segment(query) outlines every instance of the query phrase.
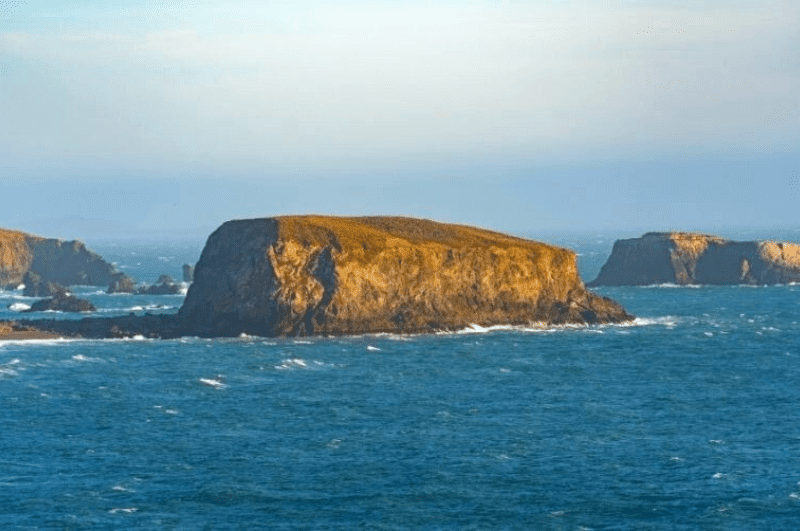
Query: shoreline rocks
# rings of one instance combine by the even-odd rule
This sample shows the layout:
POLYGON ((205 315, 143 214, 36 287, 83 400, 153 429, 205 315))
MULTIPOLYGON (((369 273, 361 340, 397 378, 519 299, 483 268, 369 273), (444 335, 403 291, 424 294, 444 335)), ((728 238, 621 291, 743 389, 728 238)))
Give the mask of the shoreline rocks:
POLYGON ((612 253, 596 279, 589 283, 588 287, 601 286, 644 285, 672 283, 681 285, 692 284, 749 284, 754 285, 787 283, 800 281, 800 244, 769 241, 733 241, 711 235, 681 232, 650 232, 639 238, 616 240, 612 253))
POLYGON ((92 303, 87 300, 75 297, 64 292, 60 292, 49 298, 40 300, 33 303, 29 309, 22 311, 26 313, 48 311, 55 311, 75 313, 86 312, 95 312, 96 308, 92 303))

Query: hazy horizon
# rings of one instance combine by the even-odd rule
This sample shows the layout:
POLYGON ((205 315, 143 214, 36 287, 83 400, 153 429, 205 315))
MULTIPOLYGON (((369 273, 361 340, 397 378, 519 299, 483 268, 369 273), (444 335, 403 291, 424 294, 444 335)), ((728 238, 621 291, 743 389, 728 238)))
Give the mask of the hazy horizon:
POLYGON ((515 2, 464 1, 439 4, 346 1, 335 5, 310 0, 264 4, 244 1, 29 1, 0 1, 0 183, 4 192, 0 227, 71 239, 163 234, 202 237, 228 219, 311 213, 342 215, 405 215, 480 226, 522 235, 599 232, 625 235, 660 230, 788 232, 800 227, 796 206, 800 193, 800 4, 787 1, 689 1, 515 2))

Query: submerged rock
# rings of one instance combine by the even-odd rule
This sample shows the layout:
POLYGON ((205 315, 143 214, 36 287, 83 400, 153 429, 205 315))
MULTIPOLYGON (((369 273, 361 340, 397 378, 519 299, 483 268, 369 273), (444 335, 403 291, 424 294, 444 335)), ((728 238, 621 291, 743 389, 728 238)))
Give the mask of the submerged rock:
POLYGON ((23 312, 58 311, 63 312, 92 312, 96 311, 95 306, 89 301, 72 296, 65 293, 60 293, 51 298, 41 300, 32 304, 30 308, 23 312))
POLYGON ((682 284, 770 284, 796 282, 800 281, 800 244, 768 241, 733 241, 710 235, 680 232, 659 233, 651 232, 639 238, 616 240, 611 255, 598 276, 589 286, 640 285, 669 283, 682 284))
POLYGON ((385 332, 415 333, 458 329, 474 324, 481 325, 548 323, 612 323, 633 319, 618 303, 586 291, 577 271, 575 254, 569 250, 477 228, 402 217, 373 217, 347 218, 316 216, 296 216, 226 222, 210 236, 195 270, 195 278, 178 316, 186 328, 199 335, 266 335, 351 334, 385 332))

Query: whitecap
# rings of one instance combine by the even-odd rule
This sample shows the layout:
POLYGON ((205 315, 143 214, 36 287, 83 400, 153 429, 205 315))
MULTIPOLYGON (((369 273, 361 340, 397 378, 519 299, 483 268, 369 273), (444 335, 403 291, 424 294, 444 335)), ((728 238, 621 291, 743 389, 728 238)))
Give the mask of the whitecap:
POLYGON ((226 383, 225 385, 222 381, 216 379, 206 378, 200 378, 199 381, 204 384, 215 388, 222 388, 226 387, 226 383))
POLYGON ((12 311, 22 312, 23 311, 28 310, 32 307, 30 305, 20 302, 16 302, 8 306, 8 309, 12 311))
POLYGON ((304 369, 309 367, 305 360, 298 358, 292 359, 283 359, 281 365, 275 366, 276 369, 281 369, 281 370, 297 368, 301 368, 304 369))
POLYGON ((366 348, 366 350, 371 351, 380 351, 383 349, 369 345, 366 348))
POLYGON ((120 512, 129 514, 132 513, 136 512, 138 509, 134 507, 132 508, 114 508, 109 511, 109 513, 114 514, 116 514, 120 512))
POLYGON ((82 362, 104 362, 105 360, 98 358, 84 356, 83 354, 72 355, 71 359, 75 361, 82 362))
POLYGON ((725 475, 725 474, 718 472, 711 477, 715 479, 720 479, 724 477, 725 475))
POLYGON ((713 333, 711 332, 706 331, 705 333, 704 331, 704 335, 708 337, 713 337, 713 333))
POLYGON ((58 338, 56 339, 32 339, 10 340, 4 340, 0 341, 0 348, 6 345, 25 346, 57 346, 67 342, 85 341, 82 339, 76 339, 58 338))
MULTIPOLYGON (((675 327, 678 323, 676 316, 666 316, 649 318, 643 317, 638 317, 633 320, 633 325, 638 326, 644 326, 663 325, 669 327, 675 327)), ((621 324, 620 326, 625 326, 625 324, 621 324)))
POLYGON ((635 287, 648 289, 657 288, 666 289, 683 288, 698 289, 704 286, 697 284, 681 284, 671 283, 667 283, 653 284, 638 286, 635 287))

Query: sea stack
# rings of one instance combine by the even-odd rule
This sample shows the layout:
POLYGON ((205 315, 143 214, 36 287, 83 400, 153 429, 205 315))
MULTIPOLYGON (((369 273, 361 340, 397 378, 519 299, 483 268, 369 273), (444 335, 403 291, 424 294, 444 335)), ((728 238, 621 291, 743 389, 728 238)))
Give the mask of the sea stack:
POLYGON ((77 240, 69 241, 39 237, 16 231, 0 229, 0 287, 10 285, 15 287, 20 284, 27 273, 34 272, 42 283, 56 283, 63 286, 80 285, 91 285, 96 286, 109 285, 113 280, 121 275, 112 264, 108 263, 99 255, 87 249, 83 243, 77 240))
POLYGON ((611 255, 598 276, 589 286, 647 285, 668 283, 683 284, 774 284, 800 281, 800 244, 766 241, 734 241, 711 235, 682 232, 650 232, 639 238, 616 240, 611 255))
POLYGON ((474 323, 483 326, 504 324, 525 325, 533 323, 568 324, 614 323, 633 319, 618 303, 587 291, 578 274, 575 254, 568 250, 483 229, 401 217, 363 217, 297 216, 228 221, 210 236, 195 269, 194 280, 178 315, 184 327, 196 335, 231 336, 243 333, 266 336, 299 335, 333 335, 388 332, 413 333, 460 329, 474 323))

